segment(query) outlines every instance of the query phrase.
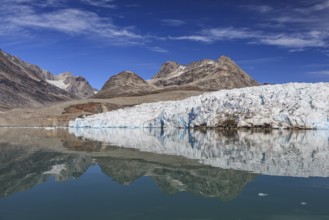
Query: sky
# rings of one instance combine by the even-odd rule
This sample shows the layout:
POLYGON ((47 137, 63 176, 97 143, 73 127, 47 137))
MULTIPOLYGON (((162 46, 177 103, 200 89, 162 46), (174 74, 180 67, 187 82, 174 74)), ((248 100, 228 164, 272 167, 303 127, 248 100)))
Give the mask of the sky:
POLYGON ((186 64, 204 59, 217 59, 222 55, 228 56, 257 81, 261 83, 316 82, 329 82, 329 0, 216 0, 76 0, 0 0, 0 49, 56 74, 67 71, 85 77, 95 88, 100 89, 109 77, 125 70, 133 71, 145 79, 150 79, 166 61, 175 61, 181 64, 186 64))

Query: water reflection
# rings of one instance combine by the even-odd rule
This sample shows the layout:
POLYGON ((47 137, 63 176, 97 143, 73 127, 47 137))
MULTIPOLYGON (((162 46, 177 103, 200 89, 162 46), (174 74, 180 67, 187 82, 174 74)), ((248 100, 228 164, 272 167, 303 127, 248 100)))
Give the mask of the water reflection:
POLYGON ((161 163, 134 159, 114 158, 105 158, 98 158, 97 160, 104 173, 111 177, 116 181, 122 184, 130 184, 142 176, 151 176, 163 193, 173 194, 177 192, 185 191, 190 192, 196 195, 206 197, 217 197, 224 201, 230 200, 236 197, 246 185, 246 184, 254 179, 255 175, 241 171, 227 170, 205 166, 171 163, 161 163))
POLYGON ((242 171, 226 170, 201 164, 196 161, 174 156, 161 155, 116 147, 97 141, 90 141, 75 137, 64 130, 53 130, 49 131, 42 129, 0 129, 0 197, 8 196, 16 192, 28 190, 38 184, 45 182, 49 176, 55 176, 57 181, 61 181, 79 177, 92 165, 96 163, 101 169, 103 173, 111 177, 115 181, 121 184, 129 185, 141 177, 148 176, 152 178, 162 191, 169 194, 173 194, 177 192, 186 191, 204 197, 217 197, 224 201, 227 201, 237 197, 244 187, 255 178, 255 175, 242 171))
POLYGON ((93 140, 108 144, 125 148, 137 149, 144 152, 151 152, 159 154, 176 155, 199 161, 204 164, 225 169, 230 169, 247 171, 259 174, 300 177, 318 176, 325 177, 329 177, 329 133, 326 131, 289 131, 275 130, 268 132, 210 130, 203 131, 199 130, 169 129, 164 130, 148 129, 70 129, 70 133, 88 140, 93 140))

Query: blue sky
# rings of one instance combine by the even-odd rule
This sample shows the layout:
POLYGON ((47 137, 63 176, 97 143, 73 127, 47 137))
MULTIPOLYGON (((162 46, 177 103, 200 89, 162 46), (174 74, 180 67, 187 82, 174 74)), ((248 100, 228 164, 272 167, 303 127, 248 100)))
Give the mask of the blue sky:
POLYGON ((0 0, 0 48, 28 62, 35 64, 55 74, 67 71, 84 76, 98 90, 109 77, 123 70, 132 70, 147 80, 151 78, 165 61, 174 61, 184 64, 203 59, 217 59, 222 55, 229 56, 235 61, 249 74, 259 82, 283 83, 290 82, 329 82, 329 0, 278 0, 274 1, 256 0, 232 0, 228 1, 212 0, 193 1, 189 0, 48 0, 0 0))

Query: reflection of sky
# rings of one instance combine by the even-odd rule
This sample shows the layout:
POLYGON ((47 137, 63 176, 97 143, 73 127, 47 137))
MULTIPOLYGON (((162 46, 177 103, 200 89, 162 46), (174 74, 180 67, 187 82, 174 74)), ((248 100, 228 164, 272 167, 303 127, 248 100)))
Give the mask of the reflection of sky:
MULTIPOLYGON (((326 201, 329 195, 328 189, 315 189, 312 185, 316 183, 324 183, 327 179, 319 178, 295 178, 262 176, 249 183, 235 199, 224 202, 217 198, 206 198, 195 195, 189 192, 184 192, 167 195, 163 193, 151 177, 142 177, 127 186, 119 184, 104 174, 99 166, 92 166, 80 178, 59 183, 50 179, 41 185, 36 185, 33 189, 15 194, 6 198, 0 198, 0 216, 4 219, 32 219, 36 220, 47 219, 53 220, 58 219, 68 219, 77 218, 82 220, 93 219, 179 219, 216 219, 220 218, 227 219, 245 219, 249 220, 272 219, 283 219, 287 220, 306 219, 325 220, 329 214, 326 201), (265 193, 269 195, 261 198, 258 193, 265 193)), ((198 183, 190 182, 191 186, 198 183)))
POLYGON ((160 130, 140 129, 69 129, 78 137, 82 137, 93 140, 99 141, 126 148, 134 148, 142 151, 173 155, 177 155, 192 159, 200 160, 202 163, 226 169, 233 169, 249 171, 263 174, 283 176, 328 176, 329 172, 329 146, 328 139, 329 133, 326 131, 300 131, 296 132, 275 130, 267 134, 259 132, 241 131, 234 132, 228 135, 224 132, 220 132, 215 130, 208 130, 205 132, 195 131, 190 131, 182 129, 166 129, 162 134, 160 130))

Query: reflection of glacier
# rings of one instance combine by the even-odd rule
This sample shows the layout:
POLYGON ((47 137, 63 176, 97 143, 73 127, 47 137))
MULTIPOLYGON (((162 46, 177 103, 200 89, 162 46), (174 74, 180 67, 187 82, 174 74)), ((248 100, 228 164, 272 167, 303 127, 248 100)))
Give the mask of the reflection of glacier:
POLYGON ((326 131, 280 131, 274 130, 269 133, 265 133, 246 131, 234 131, 229 133, 222 131, 212 130, 208 130, 204 132, 179 129, 166 130, 142 129, 70 129, 70 132, 80 137, 104 142, 121 147, 138 149, 142 151, 173 155, 183 156, 190 159, 198 159, 201 163, 223 168, 250 171, 256 173, 285 176, 299 176, 303 177, 314 176, 321 176, 325 177, 329 176, 329 133, 326 131))

